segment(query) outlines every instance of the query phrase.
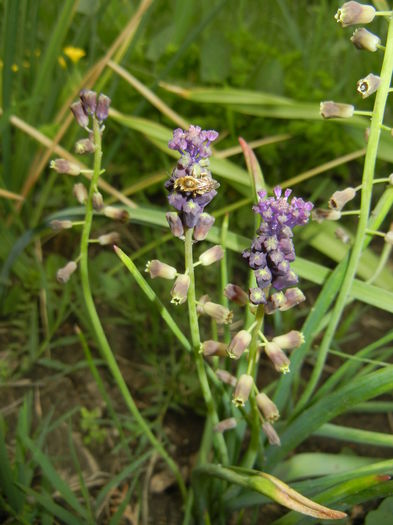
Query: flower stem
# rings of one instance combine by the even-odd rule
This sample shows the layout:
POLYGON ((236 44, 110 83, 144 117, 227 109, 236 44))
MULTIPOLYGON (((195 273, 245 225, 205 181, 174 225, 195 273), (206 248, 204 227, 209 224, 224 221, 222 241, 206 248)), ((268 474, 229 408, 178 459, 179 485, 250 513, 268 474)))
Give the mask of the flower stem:
POLYGON ((94 304, 89 280, 88 265, 88 252, 89 238, 92 224, 93 212, 92 197, 96 188, 101 169, 102 151, 102 145, 101 134, 98 121, 94 117, 93 124, 94 139, 96 147, 94 155, 94 170, 90 185, 88 199, 86 205, 85 221, 82 232, 80 251, 80 269, 82 289, 86 307, 94 333, 102 355, 123 397, 126 404, 132 415, 154 448, 162 457, 166 462, 168 466, 175 476, 182 494, 183 499, 185 500, 187 491, 181 474, 176 464, 168 454, 164 448, 151 431, 148 424, 143 417, 136 405, 129 391, 110 347, 94 304))
MULTIPOLYGON (((199 380, 202 392, 204 398, 211 424, 216 426, 219 420, 210 388, 207 377, 203 357, 199 352, 201 343, 200 338, 198 318, 196 307, 196 302, 195 279, 193 261, 193 229, 187 229, 185 236, 185 269, 190 278, 190 284, 188 292, 188 305, 190 329, 192 346, 199 380)), ((220 457, 220 461, 224 464, 228 464, 228 454, 226 444, 222 434, 218 433, 215 436, 218 450, 220 457)), ((200 453, 201 457, 206 457, 206 451, 201 449, 200 453)))

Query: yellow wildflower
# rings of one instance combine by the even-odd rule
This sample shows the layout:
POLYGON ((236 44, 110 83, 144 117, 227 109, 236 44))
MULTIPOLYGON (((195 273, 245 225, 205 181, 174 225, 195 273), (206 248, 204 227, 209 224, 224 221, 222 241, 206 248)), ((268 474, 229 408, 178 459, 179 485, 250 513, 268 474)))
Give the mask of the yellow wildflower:
POLYGON ((76 63, 82 58, 86 55, 86 53, 83 49, 71 46, 68 46, 63 49, 64 54, 74 63, 76 63))

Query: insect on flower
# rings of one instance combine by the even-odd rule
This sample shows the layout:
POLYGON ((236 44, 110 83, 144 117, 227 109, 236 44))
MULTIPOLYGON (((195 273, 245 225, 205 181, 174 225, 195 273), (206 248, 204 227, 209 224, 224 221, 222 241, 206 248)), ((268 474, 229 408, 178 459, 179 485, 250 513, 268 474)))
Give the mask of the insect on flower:
POLYGON ((193 196, 199 195, 203 195, 219 187, 219 183, 206 174, 206 175, 201 174, 201 177, 195 177, 190 175, 177 178, 174 182, 174 189, 183 192, 189 192, 193 194, 193 196))

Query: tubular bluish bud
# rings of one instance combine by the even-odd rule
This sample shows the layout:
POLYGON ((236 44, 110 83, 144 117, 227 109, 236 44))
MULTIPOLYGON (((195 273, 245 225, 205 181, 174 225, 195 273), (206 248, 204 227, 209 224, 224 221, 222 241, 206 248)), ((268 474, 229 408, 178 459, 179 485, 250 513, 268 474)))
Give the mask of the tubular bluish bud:
POLYGON ((203 266, 207 266, 212 264, 220 260, 224 257, 224 252, 223 248, 219 245, 215 245, 204 252, 199 256, 199 260, 200 262, 203 266))
POLYGON ((227 351, 229 357, 233 359, 239 359, 244 352, 248 347, 251 341, 251 334, 245 330, 241 330, 234 336, 229 345, 227 351))
POLYGON ((153 279, 159 277, 171 280, 175 279, 177 272, 176 268, 169 265, 158 260, 149 260, 146 265, 145 271, 150 273, 150 277, 153 279))
POLYGON ((361 4, 355 1, 350 1, 345 3, 338 10, 335 17, 338 23, 341 23, 342 27, 347 27, 352 25, 361 24, 365 24, 370 23, 374 19, 376 11, 374 7, 370 5, 361 4))
POLYGON ((211 228, 216 219, 207 213, 205 212, 200 215, 196 224, 193 232, 193 236, 196 241, 200 241, 204 240, 207 236, 211 228))
POLYGON ((284 374, 289 373, 290 369, 290 361, 289 359, 277 343, 273 342, 267 342, 264 348, 266 354, 273 364, 275 369, 279 372, 284 374))
POLYGON ((57 172, 62 174, 66 174, 74 176, 76 176, 80 174, 81 168, 76 164, 72 163, 65 159, 59 158, 58 159, 52 160, 49 167, 57 172))
POLYGON ((75 144, 75 152, 80 155, 89 154, 94 152, 96 148, 94 142, 94 141, 89 138, 85 138, 87 139, 82 139, 78 140, 75 144))
POLYGON ((97 106, 97 93, 94 91, 86 89, 83 89, 79 94, 82 105, 84 110, 87 115, 92 115, 95 113, 97 106))
POLYGON ((183 237, 184 233, 184 228, 181 220, 177 212, 167 212, 166 214, 166 218, 169 225, 171 231, 174 236, 179 238, 183 237))
POLYGON ((80 204, 85 204, 87 200, 88 196, 88 194, 86 188, 83 183, 75 183, 73 187, 73 194, 77 200, 80 204))
POLYGON ((75 261, 70 261, 63 267, 58 270, 56 276, 57 281, 62 284, 66 283, 77 268, 77 263, 76 265, 75 261))
POLYGON ((111 99, 107 96, 101 93, 98 97, 97 105, 96 110, 96 116, 99 121, 102 121, 108 118, 109 108, 111 101, 111 99))
POLYGON ((267 301, 265 293, 262 289, 258 288, 250 288, 249 291, 249 299, 254 305, 265 304, 266 304, 267 301))
POLYGON ((248 374, 242 374, 239 379, 236 386, 232 401, 236 407, 243 407, 248 399, 252 389, 254 382, 253 377, 248 374))
POLYGON ((185 303, 187 299, 188 290, 190 285, 190 278, 188 274, 183 274, 178 276, 172 288, 171 293, 172 298, 170 302, 179 305, 185 303))
POLYGON ((333 101, 325 101, 320 103, 320 112, 321 116, 325 119, 336 118, 351 118, 354 113, 354 109, 355 109, 353 105, 341 103, 337 103, 333 101))
POLYGON ((282 308, 285 304, 285 296, 283 292, 278 292, 271 295, 265 307, 265 311, 267 314, 271 314, 275 312, 277 310, 282 308))
POLYGON ((237 381, 236 377, 229 373, 228 371, 220 369, 217 369, 216 372, 217 377, 224 383, 229 385, 230 386, 235 387, 237 383, 237 381))
POLYGON ((59 231, 72 228, 73 224, 72 221, 68 220, 53 220, 49 222, 51 229, 53 229, 55 231, 59 231))
POLYGON ((225 357, 227 349, 227 344, 213 340, 208 340, 203 342, 202 342, 200 347, 200 351, 205 357, 214 356, 225 357))
POLYGON ((357 28, 350 39, 357 49, 362 50, 367 50, 372 52, 376 52, 381 43, 381 39, 376 35, 370 32, 364 28, 357 28))
POLYGON ((292 330, 289 332, 273 338, 273 342, 279 345, 283 349, 289 350, 297 348, 305 341, 303 333, 295 330, 292 330))
POLYGON ((285 311, 292 308, 292 307, 296 306, 302 302, 305 301, 305 297, 303 293, 299 288, 295 287, 293 288, 288 288, 285 292, 284 299, 285 297, 284 304, 279 307, 280 311, 285 311))
POLYGON ((101 193, 97 191, 95 191, 92 196, 92 205, 94 210, 96 211, 100 211, 104 208, 104 204, 103 197, 101 193))
POLYGON ((341 217, 341 213, 339 210, 331 209, 328 210, 320 208, 317 208, 312 211, 312 219, 319 223, 321 223, 325 220, 329 220, 334 221, 339 220, 341 217))
POLYGON ((277 407, 273 401, 264 393, 258 393, 256 397, 256 401, 257 405, 263 416, 268 422, 273 422, 279 419, 280 415, 277 407))
POLYGON ((357 83, 357 90, 361 95, 363 99, 368 97, 372 94, 376 92, 379 86, 380 82, 380 77, 371 73, 364 78, 360 79, 357 83))
POLYGON ((89 123, 89 118, 87 114, 85 112, 81 101, 74 102, 76 103, 71 104, 70 108, 74 116, 74 117, 80 127, 81 125, 82 129, 87 127, 89 123))
POLYGON ((226 419, 219 422, 215 425, 213 430, 218 433, 222 433, 228 430, 230 430, 236 428, 237 424, 237 423, 235 418, 231 417, 226 419))
POLYGON ((120 241, 120 236, 118 232, 111 232, 107 234, 104 234, 98 237, 98 241, 100 245, 111 245, 118 244, 120 241))
POLYGON ((208 301, 202 305, 203 313, 211 317, 219 324, 231 324, 233 316, 233 312, 221 305, 208 301))
POLYGON ((265 421, 262 425, 262 429, 268 439, 270 445, 274 445, 278 446, 282 445, 279 437, 273 426, 267 421, 265 421))
POLYGON ((129 214, 127 210, 110 206, 106 206, 103 210, 104 215, 108 217, 109 218, 125 223, 127 222, 129 218, 129 214))
POLYGON ((353 187, 349 187, 341 191, 337 191, 333 193, 328 202, 329 208, 334 210, 341 211, 345 204, 351 200, 356 196, 356 191, 353 187))
POLYGON ((224 295, 231 301, 232 301, 241 306, 243 306, 247 305, 249 301, 247 293, 239 286, 234 284, 229 283, 224 289, 224 295))

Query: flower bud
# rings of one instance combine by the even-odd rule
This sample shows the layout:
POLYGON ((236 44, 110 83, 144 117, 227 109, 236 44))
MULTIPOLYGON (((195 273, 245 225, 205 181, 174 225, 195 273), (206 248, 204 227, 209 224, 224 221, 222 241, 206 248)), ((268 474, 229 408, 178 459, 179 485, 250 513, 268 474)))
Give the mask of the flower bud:
POLYGON ((297 348, 303 344, 305 340, 302 332, 294 330, 287 333, 273 338, 273 342, 279 345, 281 349, 291 350, 297 348))
POLYGON ((265 434, 267 437, 270 445, 275 445, 280 446, 281 442, 279 437, 273 426, 267 421, 265 421, 262 425, 262 429, 265 434))
POLYGON ((87 115, 92 115, 95 113, 97 105, 97 93, 94 91, 86 89, 82 89, 79 95, 84 111, 87 115))
POLYGON ((207 301, 202 307, 204 314, 209 316, 213 318, 218 324, 231 324, 233 316, 233 312, 229 310, 225 307, 219 304, 213 303, 214 302, 207 301))
POLYGON ((96 148, 94 142, 94 141, 89 138, 85 138, 87 139, 82 139, 78 140, 75 144, 75 152, 80 155, 89 154, 94 152, 96 148))
POLYGON ((150 277, 153 279, 160 277, 165 279, 172 280, 176 278, 177 272, 176 268, 169 265, 158 260, 149 260, 146 265, 145 271, 150 273, 150 277))
POLYGON ((265 293, 262 289, 258 288, 250 288, 249 291, 249 299, 254 305, 265 304, 267 302, 265 293))
POLYGON ((171 231, 174 236, 180 238, 184 235, 184 230, 182 222, 177 212, 167 212, 166 214, 166 218, 169 225, 171 231))
POLYGON ((234 284, 228 283, 224 289, 224 295, 231 301, 232 301, 241 306, 243 306, 247 305, 249 301, 247 293, 239 286, 234 284))
POLYGON ((100 245, 111 245, 118 244, 120 240, 120 236, 118 232, 111 232, 107 234, 104 234, 98 237, 98 241, 100 245))
POLYGON ((278 344, 274 342, 267 342, 264 348, 266 354, 273 364, 276 371, 284 374, 289 373, 290 369, 290 360, 282 350, 278 344))
POLYGON ((303 293, 299 288, 295 287, 293 288, 288 288, 285 292, 285 299, 284 304, 279 307, 280 311, 285 311, 292 308, 292 307, 296 306, 302 302, 305 301, 305 297, 303 293))
POLYGON ((127 222, 129 218, 129 214, 127 210, 110 206, 106 206, 103 210, 104 215, 112 219, 125 223, 127 222))
POLYGON ((188 274, 180 274, 177 278, 172 288, 171 293, 172 298, 170 302, 179 305, 185 303, 187 299, 188 290, 190 285, 190 278, 188 274))
POLYGON ((71 176, 76 176, 80 174, 81 168, 76 164, 72 163, 65 159, 60 158, 58 159, 52 160, 50 163, 50 168, 53 169, 59 173, 64 174, 73 175, 71 176))
POLYGON ((208 340, 201 343, 200 349, 200 353, 202 353, 204 357, 216 356, 223 357, 227 356, 227 345, 224 343, 212 340, 208 340))
POLYGON ((332 101, 325 101, 320 103, 320 113, 322 117, 326 119, 335 118, 351 118, 354 113, 354 109, 355 109, 353 105, 341 103, 337 103, 332 101))
POLYGON ((330 220, 335 221, 340 219, 341 217, 341 212, 338 210, 328 210, 320 208, 315 208, 312 212, 312 219, 319 223, 321 223, 325 220, 330 220))
POLYGON ((237 424, 237 422, 235 418, 231 417, 221 421, 217 423, 214 427, 214 432, 221 433, 231 429, 236 428, 237 424))
POLYGON ((104 208, 104 204, 103 197, 101 193, 97 191, 95 191, 92 196, 92 205, 94 210, 96 211, 100 211, 104 208))
POLYGON ((56 276, 58 282, 62 284, 66 283, 77 268, 77 263, 76 265, 75 261, 70 261, 63 267, 58 270, 56 276))
POLYGON ((82 129, 87 127, 89 123, 89 118, 87 114, 85 112, 81 101, 79 101, 72 104, 71 104, 70 108, 74 116, 74 117, 80 127, 81 125, 82 129))
POLYGON ((360 24, 365 24, 369 23, 374 19, 376 10, 373 6, 361 4, 355 1, 351 1, 344 3, 342 7, 338 10, 335 16, 337 22, 341 23, 342 27, 347 27, 351 25, 360 24))
POLYGON ((280 309, 284 307, 286 301, 284 293, 281 291, 275 293, 271 295, 265 307, 265 312, 270 315, 270 314, 274 313, 277 309, 280 309))
POLYGON ((333 193, 328 202, 329 208, 334 210, 341 211, 345 204, 351 200, 356 196, 356 191, 353 187, 349 187, 341 191, 337 191, 333 193))
POLYGON ((244 352, 248 347, 251 341, 252 337, 250 333, 246 330, 241 330, 234 336, 229 345, 227 351, 228 356, 233 359, 239 359, 244 352))
POLYGON ((75 183, 73 187, 73 194, 77 200, 80 204, 85 204, 87 200, 88 196, 88 194, 86 188, 83 183, 75 183))
POLYGON ((98 98, 97 106, 96 111, 96 116, 99 121, 103 121, 103 120, 107 119, 109 110, 110 102, 111 104, 111 99, 107 96, 101 93, 98 98))
POLYGON ((370 32, 364 28, 357 28, 350 39, 357 49, 362 50, 367 50, 372 52, 376 52, 382 40, 376 35, 370 32))
POLYGON ((223 248, 219 245, 215 245, 204 252, 199 256, 199 260, 200 262, 203 266, 207 266, 212 264, 220 260, 224 257, 224 252, 223 248))
POLYGON ((277 407, 273 401, 264 393, 259 393, 256 397, 256 401, 257 405, 261 412, 264 418, 269 422, 273 422, 279 419, 280 415, 277 407))
POLYGON ((53 220, 49 222, 51 229, 53 229, 55 231, 59 231, 72 228, 73 224, 72 221, 68 220, 53 220))
POLYGON ((233 399, 232 401, 236 407, 243 407, 248 399, 252 389, 254 382, 253 377, 248 374, 242 374, 239 379, 236 385, 235 391, 233 395, 233 399))
POLYGON ((357 83, 357 90, 361 95, 363 99, 368 97, 372 94, 376 92, 379 86, 380 82, 380 77, 371 73, 364 78, 360 79, 357 83))
POLYGON ((350 240, 351 240, 349 235, 343 228, 339 227, 335 230, 335 235, 337 239, 338 239, 345 244, 349 244, 350 240))
POLYGON ((224 383, 229 385, 230 386, 235 387, 237 383, 237 378, 231 374, 227 371, 222 369, 218 369, 215 371, 218 378, 224 383))
POLYGON ((207 236, 211 228, 216 219, 207 213, 205 212, 200 215, 196 224, 193 232, 193 236, 196 241, 200 241, 204 240, 207 236))

